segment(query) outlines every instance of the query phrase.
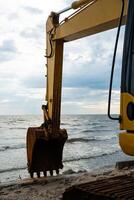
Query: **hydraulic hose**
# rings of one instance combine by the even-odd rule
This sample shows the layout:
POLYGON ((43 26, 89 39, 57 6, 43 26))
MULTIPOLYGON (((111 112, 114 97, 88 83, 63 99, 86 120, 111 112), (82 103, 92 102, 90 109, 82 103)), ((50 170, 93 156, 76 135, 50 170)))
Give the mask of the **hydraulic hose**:
POLYGON ((118 28, 117 33, 115 44, 113 58, 111 71, 110 84, 109 89, 108 104, 108 117, 113 120, 120 120, 120 117, 116 118, 117 117, 112 117, 111 114, 111 99, 112 89, 113 79, 115 64, 116 57, 118 44, 120 32, 121 27, 122 23, 123 16, 124 10, 124 4, 125 6, 124 0, 122 0, 122 6, 121 13, 120 17, 119 24, 118 28))

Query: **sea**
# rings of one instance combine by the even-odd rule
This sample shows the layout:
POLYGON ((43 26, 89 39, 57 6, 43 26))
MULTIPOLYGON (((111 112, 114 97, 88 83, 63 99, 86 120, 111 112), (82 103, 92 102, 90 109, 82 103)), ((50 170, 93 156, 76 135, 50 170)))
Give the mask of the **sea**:
MULTIPOLYGON (((68 139, 64 147, 63 157, 64 169, 59 173, 68 174, 71 172, 92 172, 96 170, 104 170, 109 169, 115 166, 116 162, 121 161, 127 160, 131 160, 134 158, 124 154, 120 149, 118 136, 120 131, 118 122, 110 120, 106 115, 61 115, 61 128, 66 128, 68 135, 68 139)), ((38 126, 42 124, 43 120, 42 116, 38 115, 33 115, 21 116, 19 115, 13 116, 0 116, 0 183, 3 183, 26 178, 30 176, 29 175, 27 169, 26 144, 26 138, 27 128, 33 126, 38 126)))

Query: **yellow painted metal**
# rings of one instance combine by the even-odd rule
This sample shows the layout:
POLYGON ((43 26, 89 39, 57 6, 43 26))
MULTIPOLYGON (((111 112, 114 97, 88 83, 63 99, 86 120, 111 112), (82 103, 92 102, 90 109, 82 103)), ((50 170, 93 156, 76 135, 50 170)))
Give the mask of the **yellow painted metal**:
MULTIPOLYGON (((65 41, 71 41, 77 39, 104 31, 117 27, 119 21, 119 17, 121 12, 122 2, 121 0, 98 0, 93 5, 86 8, 75 15, 68 19, 66 18, 66 22, 60 25, 56 28, 56 32, 55 39, 62 39, 65 41)), ((128 0, 125 0, 125 6, 123 23, 125 23, 125 21, 127 13, 128 0)))
POLYGON ((76 9, 82 6, 91 2, 93 2, 93 0, 80 0, 78 1, 74 1, 71 6, 73 9, 76 9))
POLYGON ((127 112, 127 107, 128 103, 133 102, 134 104, 134 96, 130 95, 132 94, 126 93, 121 93, 120 104, 120 112, 121 118, 120 129, 122 130, 126 130, 133 131, 134 129, 134 123, 133 119, 132 121, 128 119, 127 112))
POLYGON ((47 60, 47 81, 46 94, 46 98, 48 105, 48 116, 50 119, 52 123, 52 132, 55 133, 59 131, 60 123, 60 113, 61 95, 62 75, 62 71, 63 51, 63 40, 60 39, 60 40, 53 41, 53 37, 52 39, 55 29, 55 25, 56 27, 55 21, 52 20, 51 15, 48 19, 47 24, 47 51, 46 53, 48 57, 47 60))
POLYGON ((121 116, 120 129, 124 130, 128 130, 127 131, 125 132, 120 133, 119 136, 119 143, 124 153, 128 154, 129 155, 134 156, 134 122, 133 120, 129 120, 128 116, 127 115, 127 107, 130 102, 134 102, 134 96, 130 95, 132 94, 126 93, 121 93, 120 104, 120 114, 121 116), (131 134, 130 132, 126 132, 131 131, 131 134))
POLYGON ((133 156, 134 156, 134 133, 131 133, 123 132, 119 134, 119 143, 121 147, 123 152, 128 155, 133 156))

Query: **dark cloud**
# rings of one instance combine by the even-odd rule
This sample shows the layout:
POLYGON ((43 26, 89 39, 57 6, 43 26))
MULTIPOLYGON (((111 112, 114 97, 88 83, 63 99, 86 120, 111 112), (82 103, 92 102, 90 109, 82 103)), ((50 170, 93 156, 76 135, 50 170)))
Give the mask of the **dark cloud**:
POLYGON ((109 80, 106 76, 105 78, 103 77, 99 79, 96 77, 97 78, 93 77, 95 78, 88 77, 88 75, 83 77, 81 76, 75 75, 77 76, 68 76, 67 78, 67 76, 63 78, 63 87, 71 87, 73 88, 82 87, 80 88, 84 87, 88 87, 94 89, 108 89, 109 81, 109 80))
MULTIPOLYGON (((95 89, 106 89, 106 91, 109 87, 110 78, 112 62, 112 56, 110 60, 110 58, 107 58, 107 60, 103 62, 103 59, 101 62, 93 60, 92 62, 88 63, 83 63, 83 65, 80 69, 79 64, 74 63, 74 64, 72 62, 72 75, 71 72, 69 74, 65 73, 63 73, 63 86, 66 87, 71 87, 75 88, 80 87, 87 87, 95 89), (75 65, 75 70, 74 72, 74 67, 75 65)), ((120 89, 121 75, 121 57, 117 57, 114 74, 113 84, 113 88, 116 89, 120 89)))
POLYGON ((42 10, 34 7, 26 6, 22 8, 24 9, 28 12, 32 14, 36 14, 34 15, 38 14, 42 14, 44 12, 42 10))
MULTIPOLYGON (((105 32, 102 34, 98 34, 87 38, 80 41, 78 46, 77 43, 71 43, 75 46, 71 45, 72 49, 70 48, 68 42, 65 49, 64 67, 63 82, 63 86, 66 87, 70 87, 74 88, 81 87, 86 87, 90 88, 95 89, 107 90, 109 87, 110 78, 113 55, 115 39, 117 30, 116 29, 109 31, 105 32), (89 55, 89 60, 88 58, 89 55)), ((115 67, 113 85, 113 89, 119 90, 120 88, 121 77, 122 55, 123 38, 124 32, 124 27, 122 27, 122 30, 119 42, 116 60, 115 67)))
POLYGON ((63 88, 62 93, 62 101, 65 102, 77 102, 75 101, 80 102, 88 102, 88 101, 92 102, 99 101, 97 100, 101 101, 105 99, 107 99, 108 94, 108 90, 94 90, 90 88, 63 88))
MULTIPOLYGON (((85 61, 85 62, 81 63, 79 59, 79 62, 69 63, 71 65, 70 70, 72 67, 72 73, 64 73, 63 76, 63 86, 66 87, 87 87, 99 89, 107 88, 108 87, 108 83, 109 77, 110 72, 106 65, 109 63, 105 63, 105 67, 103 64, 101 67, 101 63, 97 61, 97 59, 90 62, 85 61)), ((64 67, 67 68, 66 63, 64 67)))
POLYGON ((9 39, 10 40, 4 40, 2 44, 0 46, 0 62, 2 62, 12 60, 17 52, 17 49, 15 45, 14 41, 9 39))

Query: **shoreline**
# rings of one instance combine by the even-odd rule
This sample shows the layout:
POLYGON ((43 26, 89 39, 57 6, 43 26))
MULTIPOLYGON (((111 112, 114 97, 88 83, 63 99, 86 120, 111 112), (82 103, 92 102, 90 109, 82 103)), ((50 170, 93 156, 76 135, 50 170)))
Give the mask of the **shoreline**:
POLYGON ((125 167, 124 169, 120 170, 119 171, 116 167, 112 170, 106 170, 101 172, 100 170, 95 172, 90 173, 88 172, 77 173, 66 175, 61 175, 53 177, 46 177, 36 178, 32 179, 28 178, 22 180, 11 182, 13 183, 0 184, 0 200, 9 200, 7 199, 14 200, 36 200, 45 200, 43 199, 50 200, 59 200, 63 197, 62 196, 66 189, 72 186, 77 185, 83 183, 90 182, 107 178, 130 174, 134 172, 134 168, 128 169, 130 168, 125 167))

